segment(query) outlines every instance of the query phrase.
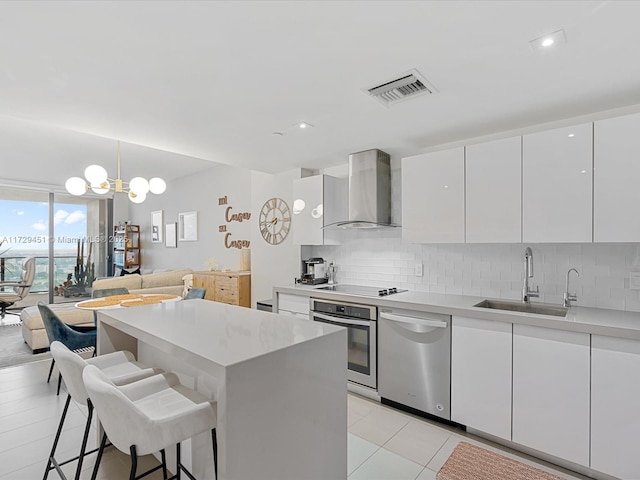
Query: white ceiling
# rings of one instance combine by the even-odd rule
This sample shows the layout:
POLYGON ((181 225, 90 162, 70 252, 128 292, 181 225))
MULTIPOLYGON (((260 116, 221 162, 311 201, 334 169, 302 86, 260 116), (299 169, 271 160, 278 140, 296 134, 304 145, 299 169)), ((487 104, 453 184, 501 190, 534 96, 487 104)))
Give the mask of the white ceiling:
POLYGON ((349 152, 380 147, 395 157, 414 154, 434 145, 640 103, 640 64, 638 60, 640 1, 262 1, 5 2, 0 3, 0 139, 1 177, 60 184, 90 163, 115 166, 115 139, 168 152, 123 145, 123 176, 160 174, 169 179, 208 167, 206 160, 275 173, 298 167, 316 169, 345 163, 349 152), (361 90, 388 80, 415 68, 440 91, 386 108, 367 96, 361 90), (528 41, 559 29, 565 29, 567 43, 546 51, 532 51, 528 41), (316 127, 302 131, 295 125, 303 120, 316 127))

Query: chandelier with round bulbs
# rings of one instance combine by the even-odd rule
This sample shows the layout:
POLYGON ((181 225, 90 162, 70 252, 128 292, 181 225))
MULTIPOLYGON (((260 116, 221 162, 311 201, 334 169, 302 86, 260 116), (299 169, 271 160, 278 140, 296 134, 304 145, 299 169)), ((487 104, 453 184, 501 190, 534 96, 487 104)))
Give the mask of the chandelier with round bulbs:
POLYGON ((65 188, 70 194, 78 196, 82 195, 90 190, 97 194, 105 194, 112 191, 118 193, 127 193, 130 200, 134 203, 142 203, 146 199, 147 193, 162 194, 166 189, 166 184, 164 180, 158 177, 151 178, 148 182, 144 177, 134 177, 128 182, 124 182, 120 177, 120 140, 117 143, 117 178, 113 179, 109 178, 106 170, 101 165, 91 165, 86 168, 84 172, 84 179, 79 177, 72 177, 67 180, 65 184, 65 188))

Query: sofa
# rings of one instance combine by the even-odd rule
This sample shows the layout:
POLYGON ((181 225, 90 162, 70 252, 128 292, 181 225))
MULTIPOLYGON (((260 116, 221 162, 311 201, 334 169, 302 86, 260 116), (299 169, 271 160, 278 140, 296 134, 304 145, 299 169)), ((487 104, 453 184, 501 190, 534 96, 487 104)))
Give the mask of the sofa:
MULTIPOLYGON (((122 287, 127 288, 130 293, 148 294, 155 293, 182 295, 185 287, 183 277, 190 275, 194 272, 190 269, 184 269, 165 272, 145 274, 141 275, 137 274, 104 278, 95 280, 92 286, 93 290, 122 287)), ((50 344, 37 306, 31 306, 23 309, 20 316, 22 324, 22 334, 24 340, 34 353, 46 350, 50 344)), ((93 324, 93 312, 76 308, 73 302, 49 305, 59 318, 65 323, 74 325, 93 324)))

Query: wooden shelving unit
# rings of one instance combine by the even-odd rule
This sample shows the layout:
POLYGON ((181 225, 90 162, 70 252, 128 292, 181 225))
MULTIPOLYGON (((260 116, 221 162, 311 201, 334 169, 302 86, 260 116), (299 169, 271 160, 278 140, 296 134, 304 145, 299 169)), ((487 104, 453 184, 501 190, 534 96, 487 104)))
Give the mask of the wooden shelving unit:
POLYGON ((141 263, 140 246, 140 225, 128 225, 114 227, 113 246, 113 262, 114 268, 135 268, 140 267, 141 263))

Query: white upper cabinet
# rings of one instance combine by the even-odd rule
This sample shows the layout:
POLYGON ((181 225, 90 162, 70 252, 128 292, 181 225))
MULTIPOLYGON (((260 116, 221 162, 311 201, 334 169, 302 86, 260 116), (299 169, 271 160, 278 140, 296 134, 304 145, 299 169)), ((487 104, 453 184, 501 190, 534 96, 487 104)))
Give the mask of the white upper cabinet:
POLYGON ((592 241, 592 165, 592 123, 587 123, 523 136, 523 242, 577 242, 584 243, 592 241))
POLYGON ((640 113, 595 122, 594 127, 594 242, 640 242, 640 217, 637 212, 640 201, 640 189, 637 182, 640 177, 640 113))
POLYGON ((326 225, 346 219, 348 215, 347 210, 347 189, 346 180, 326 175, 317 175, 294 180, 293 186, 294 202, 292 206, 293 240, 295 244, 304 245, 324 245, 337 243, 338 231, 334 229, 322 229, 326 225))
POLYGON ((465 243, 464 184, 464 147, 454 149, 402 158, 402 241, 413 243, 465 243))
POLYGON ((522 152, 521 137, 513 137, 475 145, 466 146, 466 243, 521 243, 521 184, 522 152))

